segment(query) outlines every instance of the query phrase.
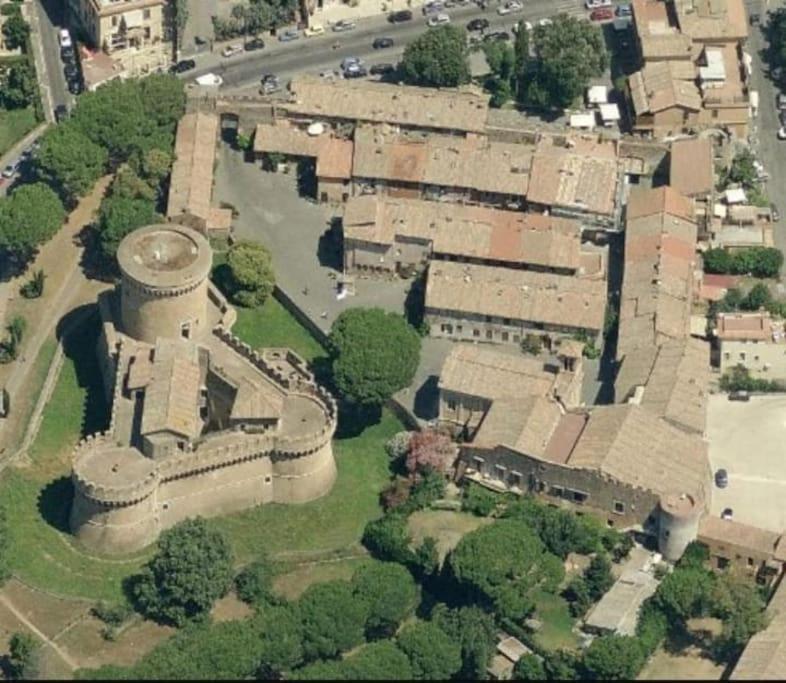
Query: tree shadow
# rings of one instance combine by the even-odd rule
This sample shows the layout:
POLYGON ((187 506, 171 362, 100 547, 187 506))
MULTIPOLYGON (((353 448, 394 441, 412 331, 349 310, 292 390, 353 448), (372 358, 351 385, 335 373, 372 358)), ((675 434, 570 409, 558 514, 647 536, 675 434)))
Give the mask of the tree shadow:
POLYGON ((413 409, 416 416, 424 420, 431 420, 438 418, 438 398, 439 394, 438 385, 438 375, 430 375, 422 385, 417 389, 414 399, 413 409))
POLYGON ((42 519, 50 526, 59 531, 67 534, 71 533, 69 521, 74 491, 71 477, 63 476, 50 482, 41 489, 37 500, 38 511, 42 519))

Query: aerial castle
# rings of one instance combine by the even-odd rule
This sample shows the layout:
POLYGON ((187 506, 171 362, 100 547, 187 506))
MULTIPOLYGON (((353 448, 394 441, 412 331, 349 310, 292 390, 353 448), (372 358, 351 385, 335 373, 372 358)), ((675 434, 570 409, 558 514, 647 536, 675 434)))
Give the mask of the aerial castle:
POLYGON ((97 355, 112 408, 108 431, 84 439, 75 450, 72 474, 75 492, 71 515, 71 531, 87 546, 105 553, 131 552, 154 542, 160 532, 187 517, 228 513, 264 503, 304 503, 328 493, 337 475, 331 443, 336 424, 336 405, 330 394, 315 382, 304 361, 289 349, 268 349, 257 353, 229 332, 236 314, 209 280, 213 254, 205 237, 192 229, 169 223, 139 229, 122 240, 117 256, 122 277, 118 289, 99 298, 102 326, 97 355))

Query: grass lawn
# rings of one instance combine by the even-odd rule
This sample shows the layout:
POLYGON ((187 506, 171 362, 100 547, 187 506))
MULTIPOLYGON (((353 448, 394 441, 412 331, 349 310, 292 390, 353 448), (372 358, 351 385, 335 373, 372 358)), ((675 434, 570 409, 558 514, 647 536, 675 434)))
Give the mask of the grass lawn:
POLYGON ((17 142, 36 126, 37 122, 32 107, 13 110, 0 110, 0 155, 4 154, 17 142))
POLYGON ((579 642, 572 630, 574 620, 569 611, 568 603, 561 596, 539 590, 535 595, 536 609, 535 615, 543 624, 541 629, 536 635, 536 639, 541 646, 549 650, 556 650, 560 649, 577 650, 579 642))
POLYGON ((289 313, 272 295, 261 308, 251 309, 237 307, 238 318, 233 328, 234 334, 254 348, 265 347, 289 347, 309 362, 326 355, 322 346, 289 313))

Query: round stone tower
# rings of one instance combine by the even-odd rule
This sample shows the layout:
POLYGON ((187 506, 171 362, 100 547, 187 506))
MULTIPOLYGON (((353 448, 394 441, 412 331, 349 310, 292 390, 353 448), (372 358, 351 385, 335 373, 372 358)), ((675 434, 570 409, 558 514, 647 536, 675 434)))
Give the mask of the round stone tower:
POLYGON ((120 244, 116 255, 121 273, 121 319, 123 332, 136 339, 153 344, 158 337, 179 338, 196 338, 210 326, 207 317, 208 294, 208 278, 212 264, 212 251, 205 237, 193 229, 175 224, 161 224, 141 228, 126 236, 120 244))
POLYGON ((661 497, 660 504, 658 547, 665 559, 674 562, 680 558, 688 544, 695 540, 698 535, 699 520, 703 512, 703 505, 691 495, 683 493, 684 494, 668 494, 661 497))

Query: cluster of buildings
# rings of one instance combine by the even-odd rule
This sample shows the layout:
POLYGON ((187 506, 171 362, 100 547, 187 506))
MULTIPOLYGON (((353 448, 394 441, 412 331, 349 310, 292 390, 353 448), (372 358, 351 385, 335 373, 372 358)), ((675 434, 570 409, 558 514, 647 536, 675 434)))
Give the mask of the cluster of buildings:
POLYGON ((633 130, 660 138, 685 132, 695 132, 708 129, 723 129, 742 139, 747 138, 750 109, 757 106, 757 96, 752 94, 750 82, 751 57, 744 52, 744 44, 748 35, 747 18, 743 0, 632 0, 636 52, 641 68, 628 78, 628 90, 633 130))
POLYGON ((174 34, 176 3, 171 0, 65 0, 68 23, 77 29, 76 35, 88 50, 83 55, 81 63, 86 87, 91 90, 112 79, 139 76, 156 71, 168 69, 174 59, 174 34))

